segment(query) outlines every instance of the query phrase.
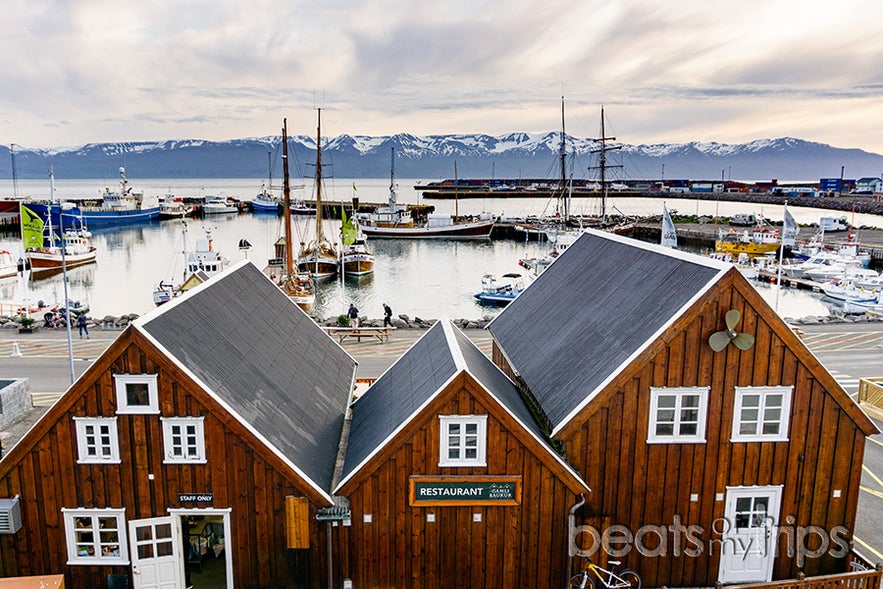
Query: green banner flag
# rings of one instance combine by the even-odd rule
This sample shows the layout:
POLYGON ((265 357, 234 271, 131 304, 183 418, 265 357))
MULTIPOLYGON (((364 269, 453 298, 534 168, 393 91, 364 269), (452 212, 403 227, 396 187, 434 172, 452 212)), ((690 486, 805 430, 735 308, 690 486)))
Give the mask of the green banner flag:
POLYGON ((357 233, 355 226, 350 218, 347 217, 345 210, 342 207, 342 220, 341 233, 342 243, 345 245, 350 245, 355 242, 357 233))
POLYGON ((35 248, 39 248, 43 246, 44 220, 36 213, 23 204, 20 204, 20 213, 22 240, 25 249, 35 248))

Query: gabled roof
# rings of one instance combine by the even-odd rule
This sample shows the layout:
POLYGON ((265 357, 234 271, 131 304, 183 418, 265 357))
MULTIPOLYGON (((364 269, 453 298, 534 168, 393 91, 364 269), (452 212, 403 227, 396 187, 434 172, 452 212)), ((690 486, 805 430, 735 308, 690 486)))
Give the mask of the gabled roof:
POLYGON ((133 323, 144 334, 172 360, 329 500, 343 422, 355 378, 355 361, 250 262, 244 261, 133 323))
POLYGON ((520 427, 538 443, 556 463, 556 467, 567 472, 580 488, 587 489, 584 482, 553 450, 514 383, 480 351, 469 338, 447 320, 440 320, 432 327, 373 384, 352 406, 352 417, 341 480, 338 490, 392 441, 396 434, 417 418, 424 408, 444 391, 449 383, 464 372, 470 375, 506 413, 516 420, 520 427))
POLYGON ((697 299, 722 277, 731 266, 714 260, 590 229, 578 239, 499 315, 488 326, 511 366, 525 382, 552 423, 554 434, 620 371, 658 336, 697 299))

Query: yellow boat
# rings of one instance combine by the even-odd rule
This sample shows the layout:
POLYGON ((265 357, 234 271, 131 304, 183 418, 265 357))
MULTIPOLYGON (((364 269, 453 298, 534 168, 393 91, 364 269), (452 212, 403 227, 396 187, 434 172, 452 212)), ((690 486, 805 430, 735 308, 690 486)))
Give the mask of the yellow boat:
POLYGON ((758 226, 751 230, 733 230, 726 232, 721 230, 715 243, 715 252, 729 254, 736 258, 743 253, 752 256, 762 256, 778 250, 781 241, 779 231, 762 226, 758 226))

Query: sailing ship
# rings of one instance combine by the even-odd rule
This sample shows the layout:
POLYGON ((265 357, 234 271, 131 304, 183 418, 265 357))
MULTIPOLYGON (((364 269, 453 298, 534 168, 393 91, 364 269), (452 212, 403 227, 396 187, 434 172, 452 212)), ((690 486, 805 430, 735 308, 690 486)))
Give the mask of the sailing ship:
POLYGON ((397 195, 395 181, 395 149, 391 147, 391 169, 388 207, 379 207, 370 213, 359 214, 358 219, 365 234, 370 237, 387 238, 418 238, 465 239, 472 240, 489 238, 496 221, 492 215, 483 214, 465 219, 459 216, 458 199, 455 192, 455 214, 430 214, 425 224, 419 225, 415 223, 407 207, 397 203, 397 195))
POLYGON ((366 237, 357 221, 354 217, 347 217, 345 209, 342 209, 342 219, 341 234, 342 250, 341 259, 344 275, 361 276, 373 273, 374 269, 375 257, 368 245, 366 237))
POLYGON ((284 293, 305 312, 311 311, 315 301, 315 285, 309 272, 298 272, 294 259, 292 246, 293 240, 292 220, 290 211, 291 205, 288 160, 288 150, 287 119, 283 119, 282 135, 283 153, 282 157, 283 169, 283 214, 285 234, 276 244, 276 257, 270 261, 266 271, 284 293))
MULTIPOLYGON (((317 279, 332 277, 337 274, 340 260, 336 247, 324 235, 322 224, 322 173, 321 150, 321 109, 318 109, 318 116, 315 187, 316 207, 315 239, 302 244, 297 260, 297 267, 299 272, 309 272, 317 279)), ((286 208, 286 213, 290 213, 290 209, 286 208)))

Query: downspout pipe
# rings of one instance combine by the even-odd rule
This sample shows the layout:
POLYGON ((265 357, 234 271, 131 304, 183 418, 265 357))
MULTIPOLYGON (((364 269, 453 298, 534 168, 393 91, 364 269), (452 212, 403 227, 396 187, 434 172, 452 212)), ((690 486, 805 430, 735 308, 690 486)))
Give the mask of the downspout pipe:
POLYGON ((572 562, 576 552, 575 545, 575 538, 574 534, 575 528, 576 511, 585 504, 585 495, 581 492, 579 495, 579 501, 572 506, 569 511, 568 524, 568 549, 567 574, 566 578, 568 583, 572 575, 572 562))

